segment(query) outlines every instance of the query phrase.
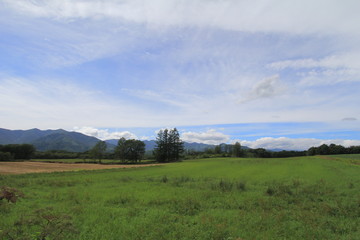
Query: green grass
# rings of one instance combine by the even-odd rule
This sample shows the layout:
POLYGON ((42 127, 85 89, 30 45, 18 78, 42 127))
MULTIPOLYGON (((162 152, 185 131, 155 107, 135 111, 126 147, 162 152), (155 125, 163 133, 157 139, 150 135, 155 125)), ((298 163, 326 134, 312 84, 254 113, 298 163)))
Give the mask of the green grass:
POLYGON ((2 217, 0 224, 0 234, 5 239, 40 239, 39 235, 48 233, 47 239, 88 239, 359 239, 360 233, 360 166, 351 163, 360 156, 343 155, 326 158, 314 157, 303 157, 283 159, 255 159, 225 158, 192 160, 160 166, 132 169, 120 169, 89 171, 0 176, 0 186, 9 186, 20 190, 26 195, 15 204, 8 203, 3 200, 0 206, 0 213, 2 217), (58 233, 56 229, 64 229, 63 233, 58 233), (343 162, 335 159, 349 159, 343 162))

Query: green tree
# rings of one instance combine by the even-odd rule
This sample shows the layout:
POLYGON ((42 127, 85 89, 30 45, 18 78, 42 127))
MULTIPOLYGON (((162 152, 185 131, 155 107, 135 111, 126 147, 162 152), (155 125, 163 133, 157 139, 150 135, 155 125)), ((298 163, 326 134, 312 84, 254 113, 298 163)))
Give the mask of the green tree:
POLYGON ((143 157, 145 152, 145 143, 139 140, 131 139, 125 142, 125 158, 132 162, 136 162, 140 161, 143 157))
POLYGON ((30 159, 33 155, 35 153, 35 149, 33 145, 29 144, 10 144, 6 145, 0 145, 0 152, 6 152, 10 153, 13 159, 30 159))
POLYGON ((180 137, 180 135, 177 129, 175 128, 169 131, 169 149, 170 147, 169 156, 171 161, 178 161, 180 160, 180 156, 184 151, 184 144, 180 137))
POLYGON ((90 151, 90 155, 93 159, 97 159, 99 162, 100 163, 104 156, 106 151, 107 146, 105 141, 99 141, 90 151))
POLYGON ((117 145, 115 149, 115 154, 114 152, 115 159, 119 159, 121 162, 125 162, 126 158, 125 156, 126 151, 125 147, 126 149, 125 142, 126 144, 126 140, 123 136, 122 138, 120 138, 117 145))
POLYGON ((238 142, 236 142, 233 147, 232 150, 232 152, 233 156, 238 157, 239 157, 243 156, 243 152, 241 148, 241 144, 238 142))
POLYGON ((118 141, 118 145, 115 149, 115 158, 119 159, 123 162, 127 161, 136 162, 140 161, 143 157, 145 152, 145 145, 143 141, 133 139, 127 140, 124 139, 126 138, 122 138, 118 141))
POLYGON ((180 136, 177 129, 176 128, 169 130, 167 129, 158 131, 158 135, 156 141, 157 146, 156 147, 154 151, 154 154, 158 162, 168 162, 177 161, 181 158, 180 157, 184 150, 183 143, 183 142, 180 138, 180 136))

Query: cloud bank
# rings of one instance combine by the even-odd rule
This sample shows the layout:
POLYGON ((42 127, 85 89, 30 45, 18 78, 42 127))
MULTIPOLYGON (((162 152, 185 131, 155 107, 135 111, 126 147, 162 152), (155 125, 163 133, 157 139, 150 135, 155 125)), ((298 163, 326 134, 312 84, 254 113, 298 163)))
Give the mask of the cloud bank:
POLYGON ((128 131, 115 132, 111 132, 107 129, 99 129, 91 127, 74 127, 73 131, 77 132, 90 136, 95 137, 101 140, 118 139, 122 138, 123 137, 126 139, 138 139, 138 137, 134 134, 128 131))
MULTIPOLYGON (((330 123, 348 116, 359 120, 358 105, 360 97, 356 90, 360 88, 360 31, 359 1, 351 0, 342 2, 330 0, 288 2, 280 0, 245 1, 229 0, 218 1, 136 0, 49 0, 2 0, 0 6, 0 119, 3 128, 62 128, 71 129, 75 126, 93 126, 98 129, 120 129, 142 127, 191 126, 241 123, 304 122, 315 122, 330 123)), ((190 140, 220 142, 228 139, 215 132, 205 132, 195 129, 187 135, 190 140), (205 140, 204 133, 214 138, 205 140)), ((271 129, 259 135, 265 137, 282 135, 270 134, 278 129, 271 129)), ((357 130, 356 121, 341 121, 348 126, 353 122, 351 130, 357 130)), ((343 138, 340 132, 335 138, 343 138)))
POLYGON ((229 142, 230 138, 229 136, 215 130, 215 129, 211 129, 205 132, 185 132, 181 134, 182 140, 188 142, 193 142, 209 144, 217 144, 229 142))
MULTIPOLYGON (((244 141, 238 140, 243 145, 252 148, 278 149, 289 150, 298 150, 300 151, 309 149, 311 147, 315 147, 319 146, 323 144, 328 144, 326 145, 333 144, 341 145, 345 147, 356 146, 360 145, 360 140, 349 140, 337 139, 327 140, 307 138, 293 139, 285 137, 274 138, 270 137, 266 137, 251 141, 244 141)), ((237 141, 232 141, 235 142, 237 141)))

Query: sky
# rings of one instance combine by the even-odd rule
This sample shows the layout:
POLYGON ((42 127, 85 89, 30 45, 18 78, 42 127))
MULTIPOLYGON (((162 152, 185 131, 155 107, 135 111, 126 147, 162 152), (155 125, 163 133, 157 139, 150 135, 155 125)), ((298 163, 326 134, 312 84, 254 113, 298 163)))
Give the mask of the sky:
POLYGON ((0 127, 10 129, 63 129, 79 132, 102 139, 119 138, 154 139, 159 129, 177 127, 184 141, 214 144, 239 142, 250 147, 259 147, 301 150, 327 143, 334 143, 346 146, 360 145, 360 44, 360 2, 356 0, 296 0, 292 1, 270 0, 59 0, 0 0, 0 127))

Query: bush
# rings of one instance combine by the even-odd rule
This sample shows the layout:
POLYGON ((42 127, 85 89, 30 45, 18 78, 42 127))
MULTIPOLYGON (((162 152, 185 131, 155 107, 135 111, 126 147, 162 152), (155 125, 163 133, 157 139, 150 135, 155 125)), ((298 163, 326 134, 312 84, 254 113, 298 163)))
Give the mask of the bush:
POLYGON ((218 183, 214 184, 212 184, 212 189, 217 190, 224 191, 222 192, 231 191, 233 187, 233 183, 232 182, 228 180, 220 179, 220 181, 218 183))
POLYGON ((0 152, 0 161, 8 161, 13 160, 13 158, 11 154, 12 153, 6 152, 0 152))
POLYGON ((77 233, 77 231, 72 221, 72 217, 68 215, 63 214, 55 213, 52 208, 46 208, 37 210, 32 214, 28 216, 21 216, 21 218, 15 222, 12 228, 4 230, 0 232, 0 239, 40 239, 44 240, 49 239, 55 240, 66 239, 66 235, 77 233))
POLYGON ((24 196, 22 192, 14 188, 9 188, 11 187, 2 186, 0 192, 0 200, 6 199, 9 202, 16 203, 19 197, 23 197, 24 196))

